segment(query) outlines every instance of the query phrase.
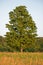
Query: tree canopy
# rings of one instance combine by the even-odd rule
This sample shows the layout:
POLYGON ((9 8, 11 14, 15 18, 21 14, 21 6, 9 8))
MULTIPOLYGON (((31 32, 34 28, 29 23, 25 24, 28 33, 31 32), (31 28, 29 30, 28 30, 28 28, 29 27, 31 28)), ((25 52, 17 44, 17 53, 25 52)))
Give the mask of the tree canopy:
POLYGON ((6 39, 7 45, 8 45, 10 49, 14 51, 16 48, 20 50, 21 51, 22 51, 26 48, 34 48, 34 47, 36 40, 37 32, 37 28, 35 23, 32 18, 32 17, 29 13, 26 7, 27 6, 19 6, 14 9, 12 10, 14 11, 10 11, 9 14, 9 22, 10 23, 6 24, 6 28, 8 28, 9 32, 6 32, 6 39))

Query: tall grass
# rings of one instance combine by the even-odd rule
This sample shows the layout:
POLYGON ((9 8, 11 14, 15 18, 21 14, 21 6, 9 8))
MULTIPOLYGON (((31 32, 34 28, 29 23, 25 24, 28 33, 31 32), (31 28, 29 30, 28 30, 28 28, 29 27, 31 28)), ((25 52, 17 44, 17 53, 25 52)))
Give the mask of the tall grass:
POLYGON ((23 52, 25 53, 18 53, 20 52, 16 53, 18 52, 13 53, 9 53, 5 52, 1 53, 3 52, 0 52, 0 65, 43 65, 43 53, 31 53, 25 52, 27 53, 23 52))

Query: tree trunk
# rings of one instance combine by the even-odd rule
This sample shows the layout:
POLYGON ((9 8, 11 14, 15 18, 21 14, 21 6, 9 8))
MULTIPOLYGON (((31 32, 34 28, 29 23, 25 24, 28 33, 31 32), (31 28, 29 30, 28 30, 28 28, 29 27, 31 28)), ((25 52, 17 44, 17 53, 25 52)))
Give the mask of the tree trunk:
POLYGON ((20 52, 23 52, 22 43, 20 45, 20 52))
POLYGON ((21 48, 20 51, 23 52, 23 48, 21 48))

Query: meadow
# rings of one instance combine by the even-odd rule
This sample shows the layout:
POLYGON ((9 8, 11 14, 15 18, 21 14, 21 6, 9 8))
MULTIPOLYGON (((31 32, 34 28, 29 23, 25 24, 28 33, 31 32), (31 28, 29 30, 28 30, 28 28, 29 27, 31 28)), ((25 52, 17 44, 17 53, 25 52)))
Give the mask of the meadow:
POLYGON ((22 53, 18 52, 13 52, 15 53, 7 52, 0 52, 0 65, 43 65, 43 53, 37 52, 39 53, 35 52, 33 53, 31 52, 20 52, 22 53))

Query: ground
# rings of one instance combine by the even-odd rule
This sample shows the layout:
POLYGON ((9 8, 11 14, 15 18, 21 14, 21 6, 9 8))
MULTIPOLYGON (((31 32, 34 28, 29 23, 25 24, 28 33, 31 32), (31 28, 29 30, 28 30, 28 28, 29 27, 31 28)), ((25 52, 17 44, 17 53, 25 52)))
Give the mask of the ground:
POLYGON ((22 53, 16 52, 13 53, 9 52, 0 52, 0 65, 43 65, 43 53, 32 53, 30 52, 31 53, 27 52, 20 52, 22 53))

